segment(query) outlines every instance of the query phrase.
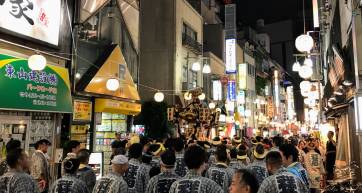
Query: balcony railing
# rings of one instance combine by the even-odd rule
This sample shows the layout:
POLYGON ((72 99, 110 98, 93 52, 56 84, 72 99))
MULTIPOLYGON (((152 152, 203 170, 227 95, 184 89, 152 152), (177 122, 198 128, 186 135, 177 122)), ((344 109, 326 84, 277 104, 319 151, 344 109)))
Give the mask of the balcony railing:
POLYGON ((201 44, 194 39, 192 38, 188 35, 184 33, 182 35, 182 45, 186 47, 196 54, 199 55, 203 54, 202 53, 202 44, 201 44))

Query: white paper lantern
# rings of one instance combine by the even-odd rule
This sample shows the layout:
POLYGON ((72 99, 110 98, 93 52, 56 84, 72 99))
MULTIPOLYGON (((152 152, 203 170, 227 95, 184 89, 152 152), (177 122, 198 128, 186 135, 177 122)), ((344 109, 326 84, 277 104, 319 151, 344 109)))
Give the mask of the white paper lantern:
POLYGON ((118 80, 114 78, 111 78, 107 80, 106 84, 106 88, 111 91, 116 91, 119 87, 120 85, 119 80, 118 80))
POLYGON ((299 62, 297 61, 293 64, 292 69, 292 71, 297 72, 300 70, 301 66, 299 62))
POLYGON ((311 36, 306 34, 301 34, 303 35, 298 36, 295 41, 295 45, 298 51, 303 52, 307 52, 311 51, 314 45, 314 41, 312 37, 311 36))
POLYGON ((202 72, 202 73, 207 74, 211 73, 211 70, 210 65, 206 64, 207 65, 204 65, 202 72))
POLYGON ((164 99, 164 94, 161 92, 156 92, 154 96, 154 100, 157 102, 162 102, 164 99))
POLYGON ((28 66, 30 69, 35 71, 39 71, 43 70, 46 66, 46 62, 47 62, 45 57, 41 55, 36 54, 31 56, 28 59, 28 66))
POLYGON ((216 106, 216 104, 212 102, 210 104, 209 102, 209 107, 210 109, 214 109, 216 106))
POLYGON ((306 79, 310 78, 313 74, 313 69, 311 67, 304 65, 303 65, 299 71, 299 76, 305 79, 306 79))
POLYGON ((196 62, 192 64, 192 70, 195 71, 200 71, 201 69, 201 64, 198 62, 196 62))
POLYGON ((202 100, 200 101, 205 100, 206 96, 203 92, 202 94, 198 96, 199 100, 202 100))
POLYGON ((311 67, 313 67, 313 62, 311 58, 306 58, 304 61, 304 65, 311 67))
POLYGON ((310 91, 311 87, 311 83, 308 81, 303 81, 300 83, 300 87, 301 91, 310 91))

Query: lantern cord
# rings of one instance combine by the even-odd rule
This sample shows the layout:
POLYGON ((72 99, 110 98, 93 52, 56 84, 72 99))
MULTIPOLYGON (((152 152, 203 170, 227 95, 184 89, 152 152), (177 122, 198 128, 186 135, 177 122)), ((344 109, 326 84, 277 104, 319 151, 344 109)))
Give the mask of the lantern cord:
POLYGON ((304 30, 304 34, 306 34, 306 24, 305 11, 305 0, 303 0, 303 16, 304 30))

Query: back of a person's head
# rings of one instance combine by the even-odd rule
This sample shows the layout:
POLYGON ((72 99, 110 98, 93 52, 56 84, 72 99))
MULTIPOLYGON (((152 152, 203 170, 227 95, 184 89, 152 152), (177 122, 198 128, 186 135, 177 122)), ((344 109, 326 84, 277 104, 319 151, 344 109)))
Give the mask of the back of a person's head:
POLYGON ((299 153, 295 146, 291 144, 284 144, 282 145, 281 145, 279 149, 287 159, 291 156, 292 156, 292 161, 294 162, 298 161, 298 157, 299 153))
POLYGON ((298 138, 294 137, 291 137, 290 140, 290 144, 294 146, 298 146, 298 138))
POLYGON ((240 175, 240 182, 237 182, 244 186, 248 185, 250 188, 250 193, 257 193, 259 188, 259 185, 257 179, 253 173, 246 169, 240 169, 236 171, 235 175, 240 175))
POLYGON ((10 168, 16 168, 17 166, 18 160, 22 158, 24 152, 23 149, 19 148, 14 148, 16 149, 10 149, 7 153, 6 159, 7 163, 8 164, 10 168))
POLYGON ((142 157, 142 163, 149 164, 151 163, 152 159, 152 153, 148 152, 147 152, 143 154, 142 157))
POLYGON ((64 169, 65 173, 70 174, 74 174, 76 173, 78 169, 80 164, 79 160, 75 158, 73 158, 65 160, 64 165, 64 169))
POLYGON ((152 144, 150 145, 148 150, 153 153, 157 152, 160 148, 162 146, 160 144, 156 143, 154 144, 152 144))
POLYGON ((279 136, 275 136, 274 138, 273 136, 273 143, 278 147, 280 147, 284 142, 284 138, 279 136))
POLYGON ((222 144, 222 145, 217 146, 216 153, 215 151, 216 159, 221 162, 226 162, 228 158, 227 153, 227 149, 226 145, 222 144))
POLYGON ((170 150, 169 150, 165 151, 165 152, 161 154, 161 160, 165 167, 174 167, 176 160, 175 154, 174 151, 170 150))
POLYGON ((274 167, 279 168, 281 167, 283 163, 282 161, 282 157, 279 151, 270 151, 266 156, 266 164, 269 165, 273 166, 274 167))
POLYGON ((204 164, 206 157, 206 153, 204 149, 198 145, 190 145, 185 152, 184 156, 184 160, 186 165, 188 168, 189 169, 198 169, 204 164))
POLYGON ((21 147, 21 143, 20 141, 15 139, 11 139, 6 145, 6 150, 7 152, 12 150, 15 149, 19 148, 21 147))
POLYGON ((230 156, 232 159, 236 159, 238 154, 238 152, 236 148, 232 148, 230 151, 230 156))
POLYGON ((139 143, 134 143, 136 144, 132 144, 129 149, 129 153, 128 151, 129 157, 130 159, 133 158, 137 159, 141 157, 142 156, 143 146, 143 145, 139 143))
POLYGON ((259 154, 264 154, 265 150, 264 146, 261 144, 257 144, 255 148, 255 151, 259 154))
POLYGON ((75 140, 70 140, 72 141, 68 141, 65 146, 65 148, 64 148, 66 153, 72 152, 73 147, 74 148, 78 148, 76 147, 80 146, 80 142, 79 142, 75 140))
POLYGON ((263 138, 264 137, 258 136, 256 136, 257 143, 258 142, 262 142, 263 138))
POLYGON ((171 138, 167 138, 164 144, 164 147, 168 149, 174 149, 173 144, 175 139, 171 138))
POLYGON ((78 152, 77 157, 80 163, 84 164, 88 164, 89 159, 90 155, 90 151, 87 149, 82 149, 78 152))

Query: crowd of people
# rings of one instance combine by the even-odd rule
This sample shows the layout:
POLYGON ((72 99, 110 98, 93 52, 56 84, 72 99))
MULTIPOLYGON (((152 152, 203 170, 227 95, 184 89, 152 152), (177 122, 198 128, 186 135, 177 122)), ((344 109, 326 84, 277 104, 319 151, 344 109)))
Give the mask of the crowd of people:
POLYGON ((69 141, 64 149, 66 153, 62 162, 61 177, 55 180, 50 176, 48 149, 51 143, 45 139, 38 141, 35 145, 36 150, 31 157, 20 147, 21 143, 16 140, 9 141, 6 146, 7 156, 0 164, 0 193, 143 193, 309 193, 320 192, 327 180, 333 179, 333 170, 335 159, 336 143, 333 139, 334 132, 330 132, 328 136, 329 140, 324 149, 318 138, 291 137, 286 139, 280 136, 269 138, 256 137, 251 139, 235 137, 231 139, 216 137, 210 141, 199 141, 195 139, 187 139, 183 137, 153 140, 144 137, 134 136, 129 139, 122 140, 119 134, 112 144, 111 171, 97 180, 94 171, 88 164, 91 151, 84 149, 80 149, 80 143, 76 141, 69 141))

